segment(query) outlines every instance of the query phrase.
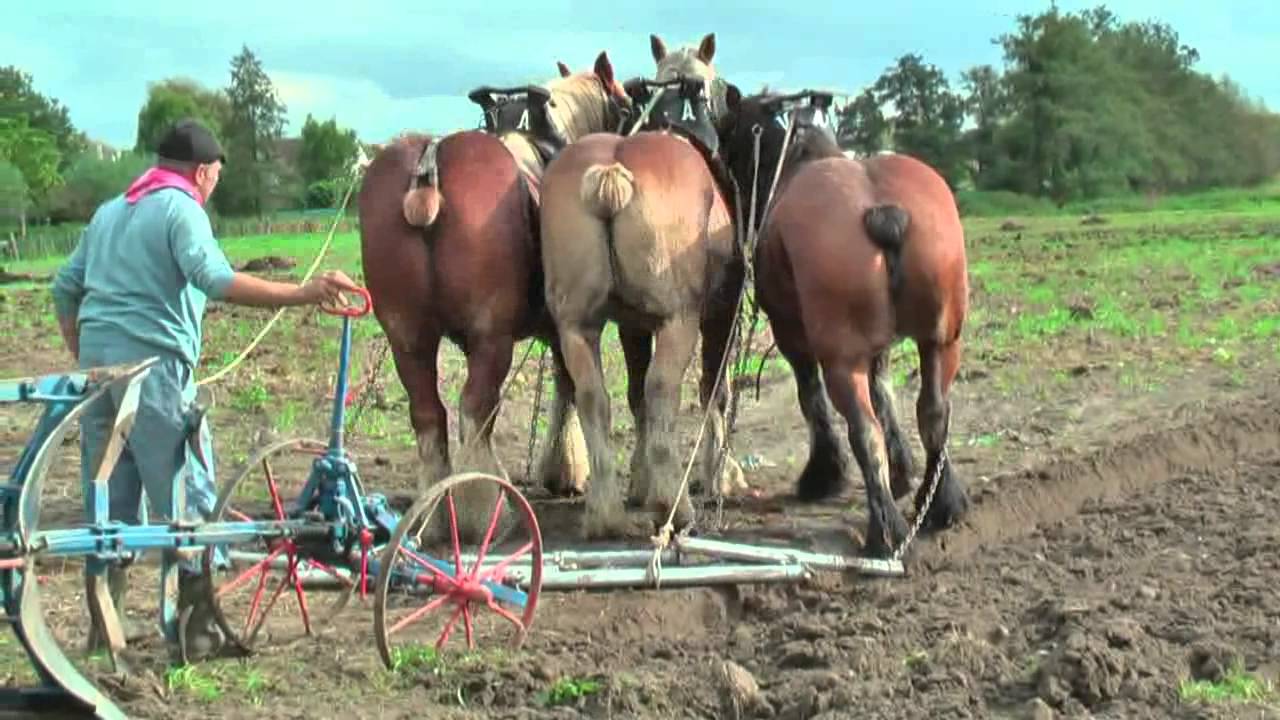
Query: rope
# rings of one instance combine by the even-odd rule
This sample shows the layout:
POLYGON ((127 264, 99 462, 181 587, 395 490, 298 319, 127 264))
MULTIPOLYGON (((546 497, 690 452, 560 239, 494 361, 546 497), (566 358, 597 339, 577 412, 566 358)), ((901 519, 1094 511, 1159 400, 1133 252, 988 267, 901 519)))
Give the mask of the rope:
MULTIPOLYGON (((655 588, 660 587, 661 575, 661 558, 674 536, 674 518, 679 505, 687 490, 692 471, 712 410, 716 407, 715 400, 724 381, 726 367, 731 353, 726 352, 722 357, 715 384, 710 395, 711 399, 706 409, 676 496, 666 520, 656 535, 651 537, 654 547, 654 551, 646 570, 646 577, 654 583, 655 588)), ((753 148, 754 161, 751 212, 748 222, 747 242, 752 252, 758 235, 754 219, 757 197, 756 188, 758 183, 760 135, 757 131, 753 148)), ((765 203, 765 209, 759 227, 763 226, 767 217, 795 127, 789 126, 783 140, 778 163, 765 203)), ((742 307, 746 294, 748 283, 744 282, 738 294, 730 336, 737 338, 742 319, 742 307)), ((744 251, 744 267, 751 268, 751 255, 744 251)), ((727 431, 724 444, 728 444, 727 431)), ((750 270, 745 274, 750 278, 750 270)), ((719 492, 718 483, 715 491, 719 492)))
MULTIPOLYGON (((225 377, 241 364, 257 346, 283 314, 287 308, 283 307, 278 309, 262 329, 236 358, 212 375, 197 382, 197 386, 209 385, 225 377)), ((330 248, 338 226, 344 216, 347 205, 360 177, 358 173, 353 176, 327 235, 325 241, 299 284, 304 284, 309 281, 330 248)))

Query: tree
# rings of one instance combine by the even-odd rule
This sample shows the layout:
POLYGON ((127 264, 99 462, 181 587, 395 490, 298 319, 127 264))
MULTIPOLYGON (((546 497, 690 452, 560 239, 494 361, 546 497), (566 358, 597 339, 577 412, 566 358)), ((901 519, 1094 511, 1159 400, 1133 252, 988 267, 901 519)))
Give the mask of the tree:
POLYGON ((985 187, 1000 166, 1000 149, 997 143, 997 132, 1008 116, 1008 94, 1000 73, 990 65, 981 65, 966 70, 962 75, 962 83, 966 92, 965 107, 967 115, 973 119, 975 127, 965 135, 965 142, 968 152, 976 165, 975 180, 978 187, 985 187))
POLYGON ((895 112, 891 121, 894 150, 914 155, 935 168, 954 187, 963 169, 963 149, 960 142, 961 128, 965 118, 963 98, 952 92, 943 72, 914 53, 900 56, 895 65, 886 71, 872 87, 879 105, 892 104, 895 112))
POLYGON ((267 194, 279 195, 283 172, 276 162, 275 148, 284 131, 286 106, 278 100, 274 87, 258 59, 246 45, 231 63, 231 82, 226 91, 230 104, 229 120, 225 129, 229 141, 227 175, 229 192, 222 195, 223 207, 232 212, 250 212, 262 216, 264 199, 267 194))
POLYGON ((150 163, 149 157, 136 153, 123 153, 115 159, 105 159, 86 152, 76 159, 64 175, 64 182, 54 195, 50 210, 51 218, 54 222, 67 220, 88 221, 102 202, 125 191, 129 183, 145 171, 150 163))
POLYGON ((24 176, 19 168, 7 160, 0 159, 0 227, 14 223, 19 225, 21 234, 25 236, 26 214, 30 204, 30 195, 24 176))
POLYGON ((29 203, 37 207, 43 207, 51 191, 61 184, 62 179, 58 169, 62 158, 53 135, 43 130, 31 127, 25 115, 14 117, 0 117, 0 159, 9 162, 22 173, 27 190, 29 203))
POLYGON ((154 153, 165 132, 177 121, 186 118, 194 118, 207 126, 219 139, 223 139, 230 116, 230 103, 226 94, 220 89, 211 90, 190 79, 182 78, 170 78, 159 82, 149 84, 147 99, 139 112, 135 151, 146 154, 154 153))
POLYGON ((0 67, 0 118, 13 118, 25 116, 30 127, 44 132, 53 137, 61 159, 68 160, 86 148, 87 141, 83 134, 76 130, 70 120, 68 109, 55 99, 45 96, 34 89, 32 76, 14 66, 0 67))
POLYGON ((843 149, 852 150, 862 155, 871 155, 885 148, 888 130, 888 124, 881 111, 880 103, 871 89, 866 89, 853 100, 840 109, 838 113, 837 140, 843 149))
POLYGON ((298 157, 298 167, 305 190, 305 203, 307 207, 332 207, 339 199, 338 195, 349 176, 359 152, 359 144, 354 130, 339 128, 334 117, 320 124, 308 113, 302 129, 298 157))

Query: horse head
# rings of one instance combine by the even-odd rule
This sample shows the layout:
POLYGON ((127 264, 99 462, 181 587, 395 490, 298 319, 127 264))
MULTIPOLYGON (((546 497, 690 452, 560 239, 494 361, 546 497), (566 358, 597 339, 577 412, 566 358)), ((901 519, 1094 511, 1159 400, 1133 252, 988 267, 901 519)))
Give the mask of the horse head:
POLYGON ((633 78, 623 85, 637 110, 636 115, 628 124, 628 132, 639 122, 641 130, 674 130, 697 141, 712 157, 718 154, 719 140, 705 81, 701 77, 679 76, 668 80, 653 80, 645 78, 633 78), (641 116, 645 108, 649 108, 647 115, 641 116))
POLYGON ((697 46, 684 46, 673 51, 668 51, 665 42, 655 33, 650 36, 651 52, 656 64, 656 79, 660 81, 675 80, 682 77, 697 77, 703 80, 710 94, 712 116, 719 119, 726 110, 726 99, 727 83, 719 77, 713 61, 716 50, 716 39, 714 33, 707 33, 697 46))
POLYGON ((726 94, 727 112, 719 124, 719 140, 723 158, 741 187, 749 189, 754 181, 762 199, 770 188, 779 163, 801 157, 840 155, 831 117, 834 92, 808 89, 786 95, 766 93, 743 97, 736 86, 729 85, 726 94), (787 151, 786 160, 782 156, 784 143, 787 151))
POLYGON ((501 137, 513 133, 521 135, 547 153, 553 154, 585 134, 616 130, 630 111, 631 101, 625 90, 617 80, 606 52, 601 51, 591 71, 574 73, 562 62, 557 61, 558 77, 540 85, 532 84, 507 88, 483 86, 469 92, 467 97, 484 111, 484 130, 501 137))

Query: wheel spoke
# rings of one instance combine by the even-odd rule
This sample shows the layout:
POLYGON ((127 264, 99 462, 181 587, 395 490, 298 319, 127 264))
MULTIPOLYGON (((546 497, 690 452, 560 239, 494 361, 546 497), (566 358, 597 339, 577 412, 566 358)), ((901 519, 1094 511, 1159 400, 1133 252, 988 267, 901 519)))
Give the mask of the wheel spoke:
POLYGON ((497 501, 493 510, 486 533, 477 553, 477 559, 470 573, 473 576, 479 572, 485 558, 504 505, 506 497, 505 489, 500 489, 497 501))
POLYGON ((452 587, 457 587, 459 580, 449 575, 421 556, 401 545, 398 550, 413 560, 423 568, 439 578, 445 580, 452 587))
POLYGON ((528 553, 533 549, 533 543, 529 542, 479 576, 477 580, 481 582, 493 580, 500 582, 502 575, 510 565, 528 553))
POLYGON ((451 598, 450 596, 442 594, 432 600, 422 607, 402 619, 394 625, 387 629, 387 635, 389 636, 433 611, 437 609, 451 598))
POLYGON ((450 617, 436 643, 435 648, 438 653, 447 642, 458 619, 466 609, 468 603, 464 601, 458 604, 458 607, 450 617))
POLYGON ((258 570, 262 570, 262 576, 265 578, 271 562, 286 549, 286 546, 282 545, 269 553, 263 560, 257 562, 241 574, 231 581, 225 584, 217 591, 216 596, 220 597, 226 593, 234 589, 248 580, 258 570))
POLYGON ((455 567, 455 576, 460 583, 464 579, 460 545, 458 524, 455 504, 452 491, 449 491, 446 495, 446 499, 449 515, 455 567))
POLYGON ((487 607, 492 611, 507 620, 516 627, 517 631, 522 635, 525 631, 525 625, 523 621, 507 610, 499 605, 491 597, 487 602, 487 607))

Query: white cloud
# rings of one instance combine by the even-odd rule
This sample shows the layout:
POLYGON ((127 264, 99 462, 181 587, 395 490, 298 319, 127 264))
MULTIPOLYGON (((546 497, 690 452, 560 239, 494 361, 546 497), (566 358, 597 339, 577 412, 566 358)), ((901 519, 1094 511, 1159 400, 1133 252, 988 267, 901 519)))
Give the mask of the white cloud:
POLYGON ((441 133, 463 128, 477 127, 481 119, 479 108, 463 96, 441 95, 404 98, 393 98, 376 84, 368 80, 348 79, 313 74, 267 71, 280 98, 287 107, 289 124, 285 135, 295 136, 299 133, 308 113, 323 122, 334 116, 340 126, 354 128, 362 141, 382 143, 404 131, 413 130, 441 133))

